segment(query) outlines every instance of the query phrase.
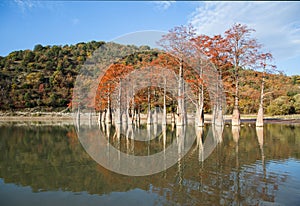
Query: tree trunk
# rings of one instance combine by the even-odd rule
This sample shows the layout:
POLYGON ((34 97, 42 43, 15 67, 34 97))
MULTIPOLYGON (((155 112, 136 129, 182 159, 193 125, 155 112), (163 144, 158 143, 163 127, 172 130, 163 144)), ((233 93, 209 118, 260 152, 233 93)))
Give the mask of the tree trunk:
POLYGON ((136 121, 137 116, 136 109, 133 107, 131 111, 133 112, 131 112, 132 116, 132 123, 134 124, 136 121))
MULTIPOLYGON (((203 85, 201 82, 199 85, 200 92, 199 90, 198 99, 197 111, 196 118, 196 123, 198 127, 203 127, 204 125, 204 112, 203 108, 204 104, 204 96, 203 85)), ((201 66, 199 75, 201 79, 202 81, 203 79, 203 70, 201 66)))
POLYGON ((126 99, 127 99, 126 103, 127 102, 126 112, 127 124, 131 125, 133 122, 132 123, 132 118, 130 116, 130 101, 128 95, 127 95, 126 99))
POLYGON ((205 126, 204 125, 204 118, 203 103, 203 87, 202 87, 200 92, 199 93, 198 102, 196 113, 196 126, 201 127, 205 126))
POLYGON ((122 116, 121 109, 120 108, 116 108, 115 111, 115 116, 114 114, 115 118, 115 124, 121 124, 122 122, 122 116))
POLYGON ((132 125, 135 121, 136 117, 136 112, 134 99, 134 95, 133 93, 133 97, 131 109, 131 117, 132 125))
POLYGON ((136 118, 136 114, 135 103, 135 94, 133 91, 133 97, 131 111, 131 117, 132 123, 134 123, 136 118))
POLYGON ((222 127, 224 126, 223 111, 223 97, 221 91, 222 93, 222 88, 221 88, 219 83, 221 82, 221 75, 219 75, 218 78, 219 82, 218 80, 216 91, 216 96, 214 102, 215 100, 213 111, 213 119, 212 123, 215 125, 213 126, 222 127))
POLYGON ((163 99, 163 112, 162 121, 162 125, 166 125, 167 123, 167 118, 166 103, 166 77, 164 80, 164 92, 163 96, 164 94, 163 99))
POLYGON ((130 109, 130 108, 127 107, 126 112, 127 124, 131 125, 132 123, 132 118, 131 118, 129 113, 130 109))
POLYGON ((116 124, 115 127, 115 131, 117 139, 119 140, 121 136, 121 124, 116 124))
POLYGON ((102 115, 101 112, 102 111, 99 111, 98 118, 98 122, 101 122, 101 116, 102 118, 101 114, 102 115))
POLYGON ((140 107, 138 104, 137 111, 136 122, 139 127, 140 124, 140 107))
POLYGON ((78 109, 76 119, 77 125, 80 126, 80 107, 78 104, 78 109))
POLYGON ((108 93, 108 100, 107 104, 108 102, 107 108, 105 120, 105 124, 106 123, 110 124, 112 121, 111 109, 110 100, 110 85, 108 85, 109 88, 108 93))
POLYGON ((235 105, 233 110, 232 119, 232 126, 239 126, 240 124, 240 114, 238 106, 235 105))
POLYGON ((117 108, 115 110, 115 123, 117 124, 121 124, 122 120, 121 105, 122 88, 122 82, 120 79, 119 90, 117 102, 117 108))
POLYGON ((121 121, 123 125, 127 125, 127 122, 128 120, 126 112, 122 112, 121 115, 121 121))
POLYGON ((156 124, 158 123, 158 110, 157 112, 158 108, 155 106, 154 110, 153 119, 153 123, 156 124))
POLYGON ((150 87, 148 87, 148 109, 147 120, 147 124, 152 124, 152 116, 151 112, 150 97, 150 87))
POLYGON ((256 123, 256 127, 263 127, 264 123, 263 121, 264 117, 263 105, 264 91, 264 77, 263 75, 261 87, 260 101, 258 113, 256 123))
POLYGON ((175 117, 175 113, 176 112, 172 111, 171 116, 171 124, 175 124, 176 122, 175 117))
POLYGON ((110 105, 107 109, 105 120, 105 123, 110 124, 112 123, 112 117, 110 105))
POLYGON ((91 127, 92 121, 92 110, 90 109, 88 117, 89 119, 89 124, 91 127))
POLYGON ((101 120, 101 122, 105 122, 106 112, 107 111, 103 111, 101 115, 102 115, 101 120))
POLYGON ((240 124, 240 120, 239 103, 239 96, 238 98, 239 92, 239 79, 237 67, 236 68, 236 77, 235 94, 235 98, 233 111, 232 118, 232 126, 239 126, 240 124))
POLYGON ((178 82, 178 99, 177 114, 177 118, 176 125, 181 126, 181 125, 185 125, 186 122, 185 117, 186 114, 185 113, 184 90, 183 72, 183 62, 181 59, 180 61, 179 75, 178 82))

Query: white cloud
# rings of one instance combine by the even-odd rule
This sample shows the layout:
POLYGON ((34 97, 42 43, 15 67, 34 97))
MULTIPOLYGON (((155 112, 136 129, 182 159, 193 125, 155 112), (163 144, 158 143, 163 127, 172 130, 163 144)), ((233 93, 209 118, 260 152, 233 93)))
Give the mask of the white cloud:
POLYGON ((28 9, 33 9, 31 8, 36 7, 37 3, 38 5, 39 3, 38 1, 34 1, 34 2, 31 0, 14 0, 14 3, 17 4, 17 5, 23 12, 28 9))
POLYGON ((191 16, 189 22, 197 28, 198 33, 210 35, 218 34, 222 34, 235 23, 240 23, 245 24, 257 31, 254 34, 258 41, 263 44, 265 49, 272 52, 276 60, 284 60, 291 58, 299 57, 299 64, 300 62, 300 20, 299 16, 300 6, 300 2, 202 2, 196 10, 191 16))
POLYGON ((45 9, 53 11, 56 11, 63 3, 64 2, 56 1, 49 1, 31 0, 15 0, 11 2, 13 3, 12 4, 22 11, 24 13, 29 12, 35 9, 45 9))
POLYGON ((156 8, 160 10, 166 10, 174 3, 176 2, 174 1, 155 1, 154 3, 156 4, 156 8))

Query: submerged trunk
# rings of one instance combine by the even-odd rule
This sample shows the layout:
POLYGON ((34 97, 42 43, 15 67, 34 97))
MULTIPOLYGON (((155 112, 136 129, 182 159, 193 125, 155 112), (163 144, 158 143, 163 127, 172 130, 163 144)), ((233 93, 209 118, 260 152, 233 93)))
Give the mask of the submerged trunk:
POLYGON ((76 122, 79 127, 80 123, 80 107, 78 104, 78 108, 76 116, 76 122))
POLYGON ((101 122, 101 118, 102 116, 101 111, 99 111, 98 118, 98 122, 101 122))
POLYGON ((133 122, 132 123, 132 118, 130 116, 130 101, 128 96, 127 94, 127 99, 126 97, 127 101, 126 112, 127 124, 131 125, 133 122))
POLYGON ((109 123, 108 124, 112 123, 112 119, 111 108, 109 107, 108 106, 105 119, 105 123, 109 123))
POLYGON ((171 124, 175 124, 176 120, 175 122, 175 113, 176 112, 172 111, 171 118, 171 124))
POLYGON ((140 125, 140 106, 138 105, 136 113, 138 114, 136 114, 136 118, 135 121, 136 119, 136 124, 139 125, 140 125))
POLYGON ((216 105, 215 104, 213 105, 212 114, 211 123, 214 124, 215 124, 216 117, 215 119, 216 113, 216 105))
POLYGON ((232 119, 232 126, 239 126, 240 124, 240 114, 238 106, 235 105, 233 110, 232 119))
POLYGON ((92 110, 90 109, 88 117, 89 119, 89 124, 91 127, 92 121, 92 110))
POLYGON ((239 100, 238 96, 239 92, 239 78, 237 68, 236 66, 236 77, 235 94, 235 98, 233 111, 232 118, 232 126, 239 126, 240 124, 240 119, 239 104, 239 100))
POLYGON ((156 124, 158 123, 158 110, 157 112, 158 108, 156 106, 154 109, 153 119, 153 123, 156 124))
POLYGON ((204 116, 203 105, 199 105, 197 106, 196 115, 196 126, 201 127, 205 126, 204 125, 204 116))
POLYGON ((115 124, 121 124, 122 122, 122 116, 121 109, 120 108, 116 108, 115 112, 114 119, 115 124))
POLYGON ((263 127, 264 123, 263 121, 264 117, 263 106, 260 102, 257 118, 256 121, 256 127, 263 127))
POLYGON ((263 104, 264 92, 264 77, 263 75, 261 87, 260 101, 258 113, 256 122, 256 126, 258 127, 262 127, 264 124, 263 120, 264 118, 263 104))
POLYGON ((103 111, 101 114, 101 122, 105 122, 106 112, 107 111, 103 111))

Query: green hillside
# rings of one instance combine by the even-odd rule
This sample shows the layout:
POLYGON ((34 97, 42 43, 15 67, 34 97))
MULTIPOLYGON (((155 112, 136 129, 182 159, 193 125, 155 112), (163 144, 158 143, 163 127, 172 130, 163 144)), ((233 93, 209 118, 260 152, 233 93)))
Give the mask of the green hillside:
POLYGON ((10 53, 7 57, 0 57, 0 110, 21 110, 27 108, 36 108, 40 110, 51 111, 58 109, 56 108, 65 107, 70 101, 74 82, 81 65, 85 62, 86 58, 92 55, 93 51, 103 44, 105 43, 93 41, 86 43, 79 43, 75 45, 55 46, 48 46, 36 45, 33 50, 15 51, 10 53))
MULTIPOLYGON (((59 111, 66 109, 72 98, 72 91, 77 74, 87 58, 91 56, 95 50, 106 42, 100 42, 93 41, 86 43, 79 43, 75 45, 55 46, 48 46, 36 45, 33 50, 26 50, 14 51, 4 57, 0 57, 0 110, 5 111, 18 111, 22 110, 33 111, 59 111)), ((266 87, 267 94, 265 98, 265 106, 269 114, 287 114, 300 113, 300 76, 287 76, 283 74, 267 74, 266 87)), ((240 103, 241 113, 253 113, 257 112, 259 100, 260 89, 261 73, 249 70, 242 70, 241 81, 240 103)), ((223 75, 223 80, 226 92, 228 105, 227 110, 229 114, 232 109, 233 102, 232 89, 233 87, 229 76, 223 75)), ((137 52, 139 48, 127 45, 137 52)))

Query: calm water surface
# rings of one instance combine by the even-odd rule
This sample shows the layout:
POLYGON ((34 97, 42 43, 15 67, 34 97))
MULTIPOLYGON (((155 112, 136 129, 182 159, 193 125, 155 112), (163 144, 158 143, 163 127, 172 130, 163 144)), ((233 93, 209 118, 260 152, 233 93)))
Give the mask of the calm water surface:
MULTIPOLYGON (((226 125, 221 136, 217 140, 216 146, 204 161, 201 155, 205 146, 205 140, 209 125, 204 128, 202 136, 195 141, 191 150, 177 164, 162 172, 153 175, 141 177, 131 177, 114 173, 97 164, 84 149, 77 137, 74 125, 48 125, 28 123, 1 123, 0 128, 0 206, 13 205, 124 205, 300 205, 300 125, 266 124, 263 130, 256 130, 254 124, 245 124, 238 130, 232 130, 231 126, 226 125)), ((109 133, 110 143, 121 151, 140 155, 144 155, 161 151, 163 146, 160 133, 150 142, 133 144, 132 140, 129 145, 122 134, 119 142, 114 141, 116 129, 112 126, 109 133)), ((176 138, 175 130, 168 126, 166 145, 171 144, 176 138)))

